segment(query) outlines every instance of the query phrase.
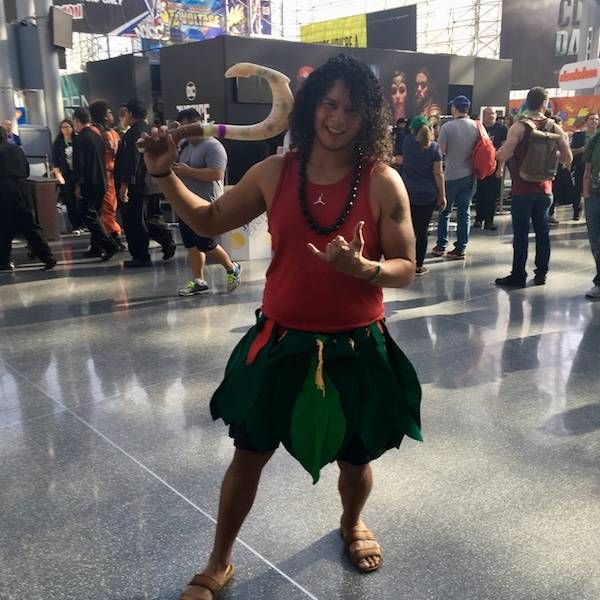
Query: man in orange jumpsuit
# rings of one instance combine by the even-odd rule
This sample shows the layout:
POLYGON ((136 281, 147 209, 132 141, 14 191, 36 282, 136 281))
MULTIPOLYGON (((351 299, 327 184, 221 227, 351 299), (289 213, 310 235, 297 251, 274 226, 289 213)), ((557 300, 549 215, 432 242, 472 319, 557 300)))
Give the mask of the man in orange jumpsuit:
POLYGON ((118 206, 114 175, 115 158, 120 140, 118 132, 112 128, 114 121, 113 113, 107 102, 103 100, 96 100, 90 104, 89 108, 93 123, 92 129, 103 138, 106 150, 105 155, 105 162, 107 181, 107 188, 104 196, 100 218, 107 232, 118 244, 121 251, 127 250, 121 239, 122 228, 115 218, 118 206))

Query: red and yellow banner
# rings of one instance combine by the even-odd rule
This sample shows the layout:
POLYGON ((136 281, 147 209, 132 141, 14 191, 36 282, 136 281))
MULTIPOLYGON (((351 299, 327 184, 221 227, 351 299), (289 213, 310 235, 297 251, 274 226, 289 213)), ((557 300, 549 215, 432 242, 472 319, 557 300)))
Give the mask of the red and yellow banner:
MULTIPOLYGON (((561 117, 563 128, 567 131, 575 131, 582 127, 587 115, 593 112, 598 113, 600 110, 600 96, 574 96, 572 97, 566 97, 550 98, 549 101, 552 113, 561 117)), ((509 106, 511 114, 516 114, 521 108, 524 102, 524 100, 511 100, 509 106)))

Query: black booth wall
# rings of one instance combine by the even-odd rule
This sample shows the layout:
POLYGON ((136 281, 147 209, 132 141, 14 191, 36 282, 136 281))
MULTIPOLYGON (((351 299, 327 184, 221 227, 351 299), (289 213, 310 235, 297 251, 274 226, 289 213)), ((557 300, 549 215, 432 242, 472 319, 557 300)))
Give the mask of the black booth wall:
MULTIPOLYGON (((304 67, 318 67, 330 57, 343 51, 362 59, 369 64, 382 83, 386 95, 389 99, 391 82, 396 70, 406 73, 409 91, 408 116, 414 110, 412 96, 416 71, 426 67, 430 75, 436 101, 442 107, 446 106, 447 98, 449 57, 442 55, 430 55, 388 50, 349 48, 266 39, 253 39, 229 36, 225 36, 209 41, 163 48, 160 52, 162 95, 166 119, 174 119, 179 106, 195 106, 199 109, 206 104, 210 105, 209 111, 210 119, 219 122, 242 124, 250 124, 264 119, 270 111, 270 98, 262 103, 237 101, 235 80, 224 80, 224 74, 228 67, 239 62, 253 62, 274 68, 284 73, 290 78, 292 91, 296 92, 298 75, 304 67), (186 96, 187 82, 194 82, 197 96, 191 100, 186 96)), ((272 152, 282 140, 281 136, 267 143, 225 142, 230 159, 229 182, 236 183, 248 167, 268 153, 272 152)))
POLYGON ((411 105, 416 71, 425 67, 430 73, 437 101, 442 106, 446 106, 447 98, 449 55, 426 55, 418 53, 378 49, 348 48, 266 39, 252 39, 229 36, 225 36, 209 41, 163 48, 160 52, 162 94, 167 118, 174 118, 177 106, 210 103, 211 119, 246 124, 262 120, 270 110, 269 104, 235 102, 235 82, 225 80, 222 76, 228 67, 238 62, 253 62, 277 69, 290 77, 292 89, 295 93, 297 74, 304 66, 316 67, 332 56, 342 52, 356 56, 369 64, 380 80, 388 97, 393 74, 397 70, 405 72, 408 80, 409 94, 409 113, 413 110, 411 105), (192 102, 186 98, 186 83, 193 80, 198 93, 192 102))
POLYGON ((129 55, 124 55, 115 58, 87 63, 87 70, 89 81, 90 102, 96 99, 104 99, 109 103, 116 117, 120 105, 134 98, 141 100, 145 105, 151 117, 153 103, 150 64, 148 58, 129 55))
MULTIPOLYGON (((229 36, 224 36, 208 41, 168 47, 160 50, 160 59, 163 103, 166 119, 174 119, 179 107, 208 105, 210 119, 216 122, 250 124, 265 119, 271 108, 269 98, 263 103, 237 101, 235 80, 223 79, 226 69, 238 62, 252 62, 275 68, 290 77, 292 92, 296 92, 298 74, 306 67, 317 67, 330 57, 341 52, 353 55, 369 64, 383 86, 386 97, 390 100, 392 78, 396 72, 404 72, 408 88, 407 117, 415 113, 414 95, 416 74, 423 69, 428 72, 435 102, 440 106, 443 114, 447 109, 449 84, 453 83, 473 86, 474 110, 479 102, 497 105, 507 105, 509 96, 511 61, 502 61, 417 53, 413 52, 367 48, 347 48, 270 39, 253 39, 229 36), (194 83, 196 94, 192 100, 186 96, 187 83, 194 83), (451 75, 458 80, 452 82, 451 75)), ((231 165, 230 182, 235 183, 247 167, 268 151, 264 144, 227 143, 231 165)), ((279 141, 271 143, 271 151, 279 141)))
MULTIPOLYGON (((499 60, 474 57, 450 56, 449 92, 448 97, 449 101, 458 94, 466 95, 472 101, 471 113, 480 115, 480 110, 488 106, 501 106, 508 107, 511 84, 512 60, 499 60)), ((444 109, 449 111, 449 106, 444 109)))
POLYGON ((480 109, 489 106, 503 106, 508 108, 511 85, 512 71, 512 60, 498 60, 482 58, 475 58, 475 64, 473 105, 478 115, 480 109))

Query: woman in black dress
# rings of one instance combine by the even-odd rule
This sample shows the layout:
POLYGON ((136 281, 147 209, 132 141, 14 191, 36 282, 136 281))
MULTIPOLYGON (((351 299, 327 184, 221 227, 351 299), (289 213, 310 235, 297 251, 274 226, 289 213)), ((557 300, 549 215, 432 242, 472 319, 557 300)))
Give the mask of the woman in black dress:
POLYGON ((59 182, 60 194, 62 201, 67 206, 67 214, 73 230, 73 234, 77 235, 81 234, 84 226, 78 199, 76 193, 76 179, 73 172, 73 143, 74 129, 72 121, 65 119, 60 124, 60 131, 53 143, 53 173, 59 182))

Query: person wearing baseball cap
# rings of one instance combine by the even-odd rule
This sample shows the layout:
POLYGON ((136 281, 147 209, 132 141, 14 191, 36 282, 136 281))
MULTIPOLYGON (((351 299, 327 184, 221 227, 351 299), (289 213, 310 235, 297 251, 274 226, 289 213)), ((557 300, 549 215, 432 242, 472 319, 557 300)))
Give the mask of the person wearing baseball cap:
POLYGON ((471 101, 464 95, 460 95, 456 97, 451 101, 451 106, 456 109, 462 113, 468 113, 471 105, 471 101))
POLYGON ((470 100, 464 95, 459 95, 451 101, 451 111, 453 120, 443 125, 440 131, 439 142, 440 148, 444 156, 445 174, 445 184, 447 204, 446 208, 440 212, 438 220, 438 236, 437 243, 431 253, 435 256, 443 256, 455 260, 463 260, 469 237, 470 215, 470 204, 475 190, 476 180, 473 173, 472 160, 473 150, 479 137, 478 130, 475 123, 468 115, 471 104, 470 100), (446 248, 448 244, 448 225, 452 209, 455 204, 457 209, 457 238, 454 249, 446 253, 446 248))

